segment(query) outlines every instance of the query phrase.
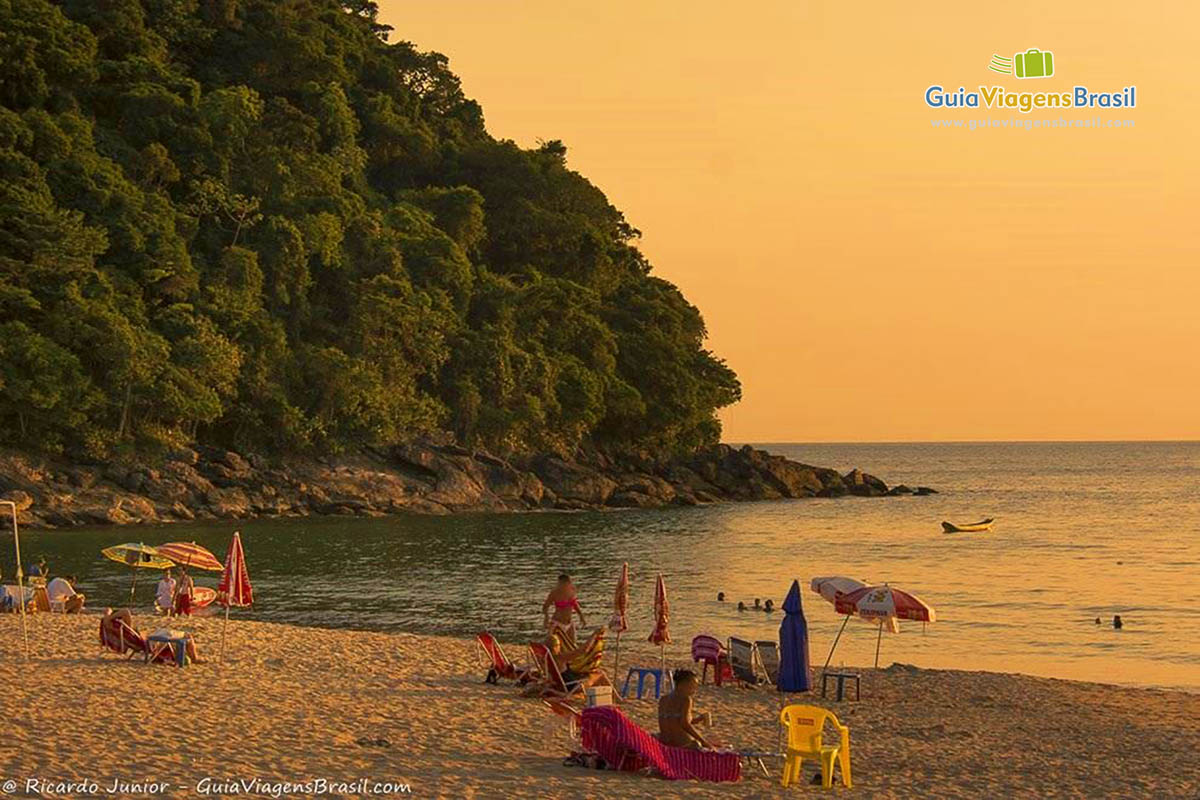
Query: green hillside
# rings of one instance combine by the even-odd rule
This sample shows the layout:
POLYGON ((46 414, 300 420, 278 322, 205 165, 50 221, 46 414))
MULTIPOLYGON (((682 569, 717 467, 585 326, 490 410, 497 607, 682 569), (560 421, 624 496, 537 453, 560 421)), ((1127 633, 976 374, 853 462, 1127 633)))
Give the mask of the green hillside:
POLYGON ((529 150, 488 135, 480 106, 467 98, 443 55, 420 52, 376 21, 374 4, 292 0, 0 0, 0 441, 11 447, 103 459, 189 441, 283 452, 330 452, 448 430, 458 442, 508 453, 585 447, 667 453, 718 440, 716 409, 737 400, 741 391, 734 373, 705 348, 703 318, 673 285, 656 277, 634 244, 639 234, 598 188, 567 167, 566 148, 557 140, 529 150))

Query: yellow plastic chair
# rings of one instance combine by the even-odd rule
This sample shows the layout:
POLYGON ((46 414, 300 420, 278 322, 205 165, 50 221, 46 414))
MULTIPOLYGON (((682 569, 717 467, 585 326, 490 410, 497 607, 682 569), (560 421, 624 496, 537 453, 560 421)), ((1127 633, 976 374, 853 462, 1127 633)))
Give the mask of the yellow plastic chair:
POLYGON ((796 704, 785 707, 780 713, 780 722, 788 729, 788 739, 785 762, 781 781, 783 787, 800 780, 802 761, 806 758, 816 758, 820 760, 822 773, 822 785, 826 788, 832 787, 835 759, 839 760, 843 784, 848 788, 852 787, 850 758, 849 729, 840 723, 835 714, 823 708, 796 704), (830 721, 840 734, 840 742, 837 746, 822 745, 822 732, 826 721, 830 721))

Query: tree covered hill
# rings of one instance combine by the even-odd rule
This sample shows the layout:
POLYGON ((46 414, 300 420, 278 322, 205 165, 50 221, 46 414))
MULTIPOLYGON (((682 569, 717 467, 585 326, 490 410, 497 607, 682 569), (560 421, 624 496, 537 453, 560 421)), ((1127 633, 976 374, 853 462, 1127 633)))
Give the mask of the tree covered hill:
POLYGON ((12 447, 102 459, 191 441, 285 452, 330 452, 446 431, 463 444, 512 453, 590 447, 671 454, 719 439, 715 410, 737 400, 741 389, 732 371, 705 349, 702 317, 672 284, 655 277, 634 243, 639 234, 595 186, 568 168, 560 141, 527 150, 488 135, 480 106, 466 98, 445 57, 391 39, 372 3, 298 0, 0 0, 0 440, 12 447))

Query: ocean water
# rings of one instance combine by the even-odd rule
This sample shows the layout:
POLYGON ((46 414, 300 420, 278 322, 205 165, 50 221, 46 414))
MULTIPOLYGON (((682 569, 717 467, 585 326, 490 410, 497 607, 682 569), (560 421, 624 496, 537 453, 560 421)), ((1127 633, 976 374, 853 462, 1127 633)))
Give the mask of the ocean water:
MULTIPOLYGON (((883 633, 880 666, 896 661, 931 667, 994 670, 1116 683, 1200 690, 1200 443, 941 443, 937 444, 760 444, 806 463, 867 470, 892 484, 931 485, 941 493, 927 497, 815 499, 645 510, 424 517, 294 519, 22 533, 25 560, 44 554, 53 572, 77 575, 91 605, 128 604, 130 572, 98 555, 101 547, 125 541, 197 540, 223 557, 232 530, 241 528, 258 602, 242 616, 308 625, 470 635, 489 628, 505 640, 526 640, 539 634, 543 595, 562 569, 574 574, 589 623, 606 621, 620 564, 628 560, 632 575, 630 637, 650 634, 654 575, 664 573, 671 604, 675 657, 685 659, 689 640, 698 632, 758 639, 774 637, 782 615, 736 610, 737 601, 772 598, 779 605, 793 577, 801 580, 814 660, 821 664, 843 619, 807 587, 812 576, 840 575, 897 586, 919 595, 938 611, 934 624, 902 623, 900 634, 883 633), (940 521, 972 521, 995 516, 995 528, 987 533, 943 534, 940 521), (1113 614, 1123 616, 1123 630, 1111 628, 1113 614)), ((870 665, 875 655, 876 628, 851 620, 833 657, 833 664, 870 665)), ((13 574, 11 535, 0 538, 0 568, 7 583, 13 574)), ((149 607, 154 576, 146 575, 134 604, 149 607)), ((215 586, 215 575, 197 581, 215 586)))

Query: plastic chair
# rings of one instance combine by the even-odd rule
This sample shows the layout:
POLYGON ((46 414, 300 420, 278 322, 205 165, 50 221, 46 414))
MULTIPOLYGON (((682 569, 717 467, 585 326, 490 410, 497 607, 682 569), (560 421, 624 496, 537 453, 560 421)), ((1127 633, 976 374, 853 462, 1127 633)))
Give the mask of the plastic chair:
POLYGON ((702 634, 695 637, 691 644, 691 652, 694 663, 703 663, 701 679, 701 684, 705 684, 709 665, 713 665, 715 685, 721 686, 724 678, 732 676, 725 647, 723 643, 711 635, 702 634))
POLYGON ((826 788, 832 787, 835 759, 840 762, 843 785, 848 788, 852 786, 850 757, 849 728, 841 724, 834 713, 819 707, 796 704, 785 707, 780 714, 780 721, 788 730, 786 756, 781 782, 783 787, 787 787, 791 782, 800 780, 803 758, 816 758, 820 760, 822 773, 822 786, 826 788), (840 743, 834 746, 824 745, 822 741, 822 731, 827 720, 831 722, 840 735, 840 743))

